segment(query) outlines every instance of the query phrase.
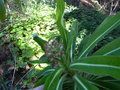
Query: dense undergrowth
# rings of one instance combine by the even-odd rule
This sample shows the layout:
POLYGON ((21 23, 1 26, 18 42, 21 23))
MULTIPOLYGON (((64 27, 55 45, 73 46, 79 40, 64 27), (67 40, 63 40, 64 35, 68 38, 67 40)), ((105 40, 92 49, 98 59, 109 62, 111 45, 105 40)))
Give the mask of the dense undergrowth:
MULTIPOLYGON (((45 40, 49 40, 49 38, 54 37, 59 35, 57 29, 55 19, 55 9, 45 4, 46 5, 36 6, 31 6, 23 10, 27 12, 25 13, 27 16, 22 15, 18 15, 18 13, 14 12, 15 11, 9 13, 10 16, 8 17, 2 26, 0 33, 0 38, 1 44, 0 42, 0 47, 3 48, 6 43, 7 43, 9 47, 12 43, 13 47, 11 47, 8 49, 13 51, 15 56, 16 56, 16 68, 15 66, 16 72, 20 70, 18 69, 22 68, 23 71, 28 65, 28 69, 22 74, 25 74, 28 70, 36 65, 36 61, 35 63, 31 63, 30 61, 39 60, 39 59, 43 53, 42 49, 33 41, 33 33, 36 33, 45 40), (7 36, 7 40, 6 38, 7 36)), ((76 19, 78 20, 79 24, 78 23, 79 29, 79 39, 82 39, 89 34, 93 33, 93 32, 98 25, 104 20, 107 15, 103 14, 100 12, 96 10, 92 10, 81 8, 73 10, 72 11, 66 10, 66 15, 65 13, 64 17, 67 22, 68 28, 70 27, 72 22, 76 19)), ((22 83, 22 84, 16 82, 19 80, 16 80, 15 84, 21 85, 18 88, 22 86, 22 87, 26 88, 25 87, 24 85, 28 85, 27 87, 31 88, 32 87, 34 83, 33 80, 35 81, 39 78, 38 73, 40 73, 40 70, 35 70, 35 69, 29 72, 25 77, 22 83)), ((97 50, 104 45, 109 42, 115 39, 120 36, 120 28, 117 28, 116 30, 112 32, 102 40, 102 42, 98 44, 93 52, 97 50)), ((12 57, 12 55, 13 53, 9 52, 11 55, 9 56, 13 58, 9 58, 6 61, 9 66, 13 66, 15 62, 14 61, 14 57, 12 57)), ((9 79, 3 78, 6 83, 8 87, 11 82, 12 81, 9 79), (10 80, 9 82, 6 81, 10 80)), ((42 65, 38 65, 38 69, 42 69, 42 65)), ((3 76, 7 77, 5 71, 3 75, 3 76)), ((8 72, 7 75, 9 75, 9 69, 7 72, 8 72)), ((24 75, 22 75, 18 77, 20 78, 24 75)), ((3 63, 2 59, 0 59, 1 62, 3 63)), ((70 8, 69 8, 70 10, 72 9, 70 8)))
MULTIPOLYGON (((16 78, 22 78, 25 73, 31 68, 33 67, 30 67, 35 65, 35 63, 30 63, 29 61, 35 60, 39 60, 39 59, 43 53, 42 49, 33 41, 33 34, 36 33, 42 37, 43 39, 48 40, 51 36, 53 37, 57 35, 58 35, 58 31, 56 29, 55 21, 55 17, 54 8, 51 7, 47 5, 42 5, 42 8, 41 6, 39 7, 35 10, 35 8, 30 11, 29 9, 25 10, 30 12, 26 12, 26 15, 28 16, 20 15, 14 11, 9 13, 9 15, 5 22, 3 24, 1 29, 0 38, 1 43, 0 44, 0 48, 3 48, 7 43, 7 47, 4 48, 10 47, 8 49, 3 50, 6 52, 5 50, 9 50, 9 53, 7 54, 3 52, 0 53, 1 59, 0 58, 1 63, 6 63, 6 65, 10 67, 10 66, 14 66, 14 57, 13 59, 12 54, 10 51, 11 48, 13 53, 14 51, 16 58, 16 68, 15 66, 17 76, 18 72, 22 72, 20 71, 27 68, 25 67, 28 66, 28 70, 24 70, 26 71, 21 73, 24 73, 20 75, 16 78), (2 54, 3 55, 6 57, 5 55, 10 58, 2 58, 2 54), (7 34, 7 39, 6 37, 7 34), (39 8, 39 12, 38 10, 39 8), (3 61, 4 60, 6 61, 3 61)), ((35 76, 36 73, 40 73, 38 72, 41 70, 37 70, 37 72, 35 70, 32 70, 24 79, 24 85, 31 81, 33 79, 31 78, 35 76), (25 82, 25 78, 27 78, 26 80, 25 82)), ((11 70, 4 71, 4 73, 9 72, 6 74, 1 73, 5 76, 5 77, 10 74, 12 74, 13 70, 13 68, 11 72, 11 70)), ((45 66, 39 66, 36 68, 41 69, 45 66)), ((4 77, 5 81, 9 81, 9 80, 5 78, 4 77)), ((8 83, 11 83, 11 79, 10 82, 8 83)), ((15 80, 18 81, 18 80, 19 79, 15 80)))

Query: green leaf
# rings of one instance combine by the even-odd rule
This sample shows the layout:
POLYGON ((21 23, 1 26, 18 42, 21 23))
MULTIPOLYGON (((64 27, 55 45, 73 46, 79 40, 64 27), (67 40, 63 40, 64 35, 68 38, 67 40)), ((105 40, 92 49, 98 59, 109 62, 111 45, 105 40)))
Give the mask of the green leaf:
POLYGON ((120 79, 120 57, 106 56, 95 56, 97 57, 93 57, 83 58, 77 61, 76 61, 70 65, 70 68, 73 69, 79 70, 85 72, 87 72, 99 75, 108 75, 118 79, 120 79))
POLYGON ((104 80, 97 80, 92 82, 96 83, 104 88, 108 88, 108 90, 120 90, 120 82, 107 80, 108 81, 104 80))
POLYGON ((54 90, 63 90, 63 86, 62 88, 63 84, 63 81, 64 83, 65 77, 67 75, 63 75, 60 79, 56 86, 56 89, 54 90))
POLYGON ((4 0, 5 5, 6 4, 8 0, 4 0))
POLYGON ((31 60, 27 61, 27 62, 31 64, 38 64, 45 63, 50 64, 50 62, 48 61, 46 56, 44 55, 42 56, 41 57, 39 60, 35 60, 29 61, 31 60))
POLYGON ((117 39, 116 39, 110 43, 106 45, 93 54, 94 56, 97 55, 103 55, 104 56, 109 55, 113 55, 120 56, 120 38, 119 38, 117 39))
POLYGON ((56 87, 59 81, 59 79, 63 71, 61 68, 59 68, 53 72, 47 79, 45 83, 44 90, 55 90, 56 87))
POLYGON ((50 66, 48 66, 43 69, 45 70, 42 70, 38 76, 39 77, 41 77, 45 75, 50 74, 50 73, 55 71, 55 69, 50 66))
POLYGON ((4 21, 6 17, 6 10, 5 5, 3 0, 0 0, 0 21, 4 21))
POLYGON ((64 0, 56 0, 57 5, 56 14, 56 20, 58 28, 64 43, 65 49, 67 49, 67 35, 68 31, 66 30, 64 25, 63 18, 65 7, 65 5, 64 0))
POLYGON ((38 64, 45 63, 49 63, 48 60, 35 60, 31 61, 28 61, 28 63, 33 64, 38 64))
POLYGON ((80 77, 81 76, 74 75, 73 78, 75 81, 77 85, 76 85, 78 89, 79 90, 99 90, 99 89, 91 84, 86 80, 80 77))
POLYGON ((118 26, 120 25, 120 13, 115 14, 117 15, 112 16, 108 16, 96 30, 91 36, 89 39, 89 40, 86 44, 86 45, 80 54, 80 55, 78 59, 79 59, 84 56, 87 56, 89 53, 96 45, 103 37, 114 29, 118 26))
POLYGON ((70 29, 72 30, 68 33, 68 38, 69 38, 67 46, 67 52, 69 59, 70 57, 71 62, 72 62, 74 57, 75 47, 76 38, 78 34, 78 21, 76 19, 73 23, 73 24, 70 29))
POLYGON ((37 34, 33 34, 33 38, 41 47, 43 51, 45 51, 44 46, 44 45, 48 42, 40 38, 37 34))
POLYGON ((79 45, 78 50, 78 55, 80 55, 80 53, 81 53, 83 48, 84 48, 90 37, 90 35, 89 35, 84 38, 83 39, 79 45))
POLYGON ((35 89, 37 87, 44 84, 46 80, 49 75, 50 74, 46 75, 39 80, 34 86, 35 89))

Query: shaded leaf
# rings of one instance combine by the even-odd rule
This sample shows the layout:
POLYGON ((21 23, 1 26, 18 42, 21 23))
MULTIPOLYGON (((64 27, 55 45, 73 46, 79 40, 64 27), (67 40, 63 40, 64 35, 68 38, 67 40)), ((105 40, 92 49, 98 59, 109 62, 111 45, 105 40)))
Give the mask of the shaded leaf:
POLYGON ((65 78, 66 75, 64 75, 60 78, 59 82, 58 82, 55 90, 63 90, 63 86, 62 88, 65 78))
POLYGON ((44 45, 48 42, 42 39, 36 34, 35 35, 34 33, 33 38, 41 47, 43 51, 45 50, 44 47, 44 45))
POLYGON ((55 71, 55 69, 50 66, 48 66, 44 68, 45 69, 41 71, 39 75, 38 73, 38 77, 41 77, 45 75, 50 74, 50 73, 55 71))
POLYGON ((84 56, 87 56, 88 54, 96 45, 103 37, 114 29, 118 26, 120 25, 120 13, 115 14, 117 15, 112 16, 108 16, 96 30, 91 36, 89 39, 89 40, 84 48, 83 50, 82 48, 82 51, 79 56, 79 59, 84 56))
POLYGON ((76 19, 73 23, 73 24, 70 29, 72 30, 68 33, 68 38, 69 38, 67 46, 67 52, 69 59, 70 57, 71 63, 73 61, 75 49, 75 43, 76 45, 75 41, 76 43, 76 38, 78 34, 78 21, 76 19))
POLYGON ((34 86, 35 89, 37 87, 44 84, 46 80, 49 75, 50 74, 46 75, 39 80, 34 86))
POLYGON ((0 0, 0 21, 4 21, 6 17, 6 10, 5 5, 3 0, 0 0))
POLYGON ((76 87, 77 85, 78 90, 100 90, 98 88, 92 85, 87 81, 79 76, 75 75, 74 74, 73 78, 77 84, 76 87))
POLYGON ((58 85, 59 79, 63 71, 61 68, 59 68, 53 72, 47 79, 45 83, 44 90, 55 90, 57 83, 58 85))
POLYGON ((116 39, 110 43, 109 43, 103 47, 93 54, 94 55, 104 55, 104 56, 108 55, 112 55, 116 56, 114 55, 120 56, 120 38, 119 38, 117 39, 116 39))

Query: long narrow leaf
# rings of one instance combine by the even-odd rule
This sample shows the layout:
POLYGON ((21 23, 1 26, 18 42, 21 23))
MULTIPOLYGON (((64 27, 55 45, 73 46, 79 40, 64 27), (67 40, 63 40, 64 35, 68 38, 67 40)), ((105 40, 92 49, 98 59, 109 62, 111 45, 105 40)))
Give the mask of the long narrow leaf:
POLYGON ((116 55, 120 56, 120 38, 117 39, 106 45, 93 54, 94 55, 105 55, 103 56, 110 55, 116 55))
POLYGON ((6 17, 6 10, 5 5, 3 1, 4 0, 0 0, 0 21, 4 21, 6 17))
POLYGON ((36 34, 35 35, 34 33, 33 38, 41 47, 44 52, 45 49, 44 45, 48 42, 42 39, 36 34))
POLYGON ((65 49, 67 49, 67 33, 68 33, 66 29, 65 28, 63 20, 64 11, 65 9, 65 5, 64 0, 56 0, 57 5, 56 16, 56 20, 58 28, 64 43, 65 49))
POLYGON ((103 22, 96 30, 91 36, 88 42, 85 47, 80 54, 78 59, 79 59, 84 56, 87 56, 88 54, 96 45, 103 37, 114 29, 118 26, 120 25, 120 13, 115 14, 117 15, 107 17, 103 22))
POLYGON ((46 75, 40 79, 34 86, 35 89, 37 87, 44 84, 46 80, 49 75, 46 75))
POLYGON ((75 75, 73 77, 77 84, 78 90, 100 90, 98 88, 92 85, 84 79, 79 76, 75 75))
POLYGON ((44 68, 45 69, 41 71, 39 75, 38 73, 38 77, 41 77, 45 75, 50 74, 50 73, 55 71, 55 69, 50 66, 48 66, 44 68))
POLYGON ((68 56, 70 57, 71 63, 73 61, 75 49, 75 43, 76 45, 75 41, 76 43, 76 38, 78 34, 78 21, 76 19, 73 23, 73 24, 70 29, 72 30, 68 33, 68 38, 69 38, 67 46, 67 54, 70 54, 68 56))
POLYGON ((85 72, 87 72, 99 75, 109 75, 115 78, 120 79, 120 57, 105 56, 95 56, 97 57, 93 57, 83 58, 77 61, 76 61, 70 65, 70 68, 73 69, 79 70, 85 72))
POLYGON ((103 88, 108 88, 110 90, 120 90, 120 82, 116 83, 118 82, 107 81, 103 81, 105 80, 101 81, 103 80, 97 80, 93 82, 97 83, 99 85, 105 87, 103 88))
POLYGON ((61 68, 59 68, 51 74, 47 79, 45 83, 44 90, 55 90, 56 86, 59 81, 59 79, 63 71, 61 68))
POLYGON ((63 86, 62 88, 65 78, 66 75, 63 75, 60 79, 56 86, 56 89, 54 90, 63 90, 63 86))

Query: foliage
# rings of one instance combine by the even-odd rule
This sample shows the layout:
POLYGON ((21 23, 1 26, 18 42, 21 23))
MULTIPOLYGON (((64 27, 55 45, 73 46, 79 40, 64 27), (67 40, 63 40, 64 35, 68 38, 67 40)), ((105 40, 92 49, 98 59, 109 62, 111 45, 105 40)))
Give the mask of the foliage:
POLYGON ((0 0, 0 21, 3 21, 5 19, 6 13, 4 2, 3 0, 0 0))
MULTIPOLYGON (((49 13, 45 15, 41 14, 41 15, 42 16, 36 16, 39 15, 45 10, 45 8, 42 12, 42 9, 39 14, 32 14, 35 15, 35 16, 24 18, 26 19, 22 18, 17 18, 10 21, 13 22, 18 22, 11 26, 8 26, 5 30, 9 32, 10 34, 10 38, 11 42, 13 42, 16 48, 18 53, 18 58, 19 56, 18 60, 20 63, 20 65, 25 64, 24 60, 27 60, 33 57, 39 57, 42 53, 41 49, 39 49, 38 45, 33 42, 32 37, 32 33, 37 33, 41 36, 43 37, 44 35, 44 39, 48 40, 49 37, 57 35, 57 32, 54 30, 56 29, 54 24, 55 22, 55 21, 51 19, 54 17, 54 14, 52 14, 52 10, 51 8, 51 13, 50 10, 50 8, 46 8, 46 11, 49 11, 50 13, 49 13), (30 43, 32 44, 29 44, 30 43)), ((23 66, 19 66, 19 64, 16 66, 20 67, 24 67, 23 66)), ((31 60, 37 59, 38 58, 35 58, 31 60)))
MULTIPOLYGON (((22 2, 21 3, 22 9, 25 13, 27 15, 20 15, 19 12, 15 12, 16 8, 19 9, 19 7, 15 7, 15 9, 11 8, 13 7, 7 8, 6 6, 7 14, 9 14, 5 19, 4 17, 4 22, 0 23, 1 26, 1 23, 3 27, 1 28, 0 26, 0 40, 2 37, 2 41, 4 41, 8 43, 9 44, 13 44, 14 48, 13 48, 16 52, 16 66, 12 68, 15 68, 15 75, 14 75, 18 80, 13 80, 14 84, 12 87, 19 89, 25 86, 31 87, 32 86, 27 83, 34 83, 33 81, 33 77, 36 82, 37 77, 40 77, 36 75, 39 73, 40 73, 41 69, 47 65, 45 64, 38 64, 36 67, 36 63, 40 57, 43 53, 42 49, 32 40, 32 34, 35 33, 36 33, 42 37, 44 38, 42 39, 49 40, 47 39, 55 36, 58 35, 58 31, 56 31, 56 28, 55 21, 53 18, 55 17, 54 10, 53 8, 48 5, 41 3, 36 3, 37 0, 20 0, 20 1, 24 1, 22 2), (7 35, 9 40, 6 40, 5 37, 7 35), (30 69, 30 73, 29 71, 27 74, 25 74, 28 70, 29 69, 30 69), (17 75, 18 73, 22 73, 22 75, 17 75), (7 9, 10 9, 10 12, 8 12, 9 10, 7 9), (33 68, 35 69, 31 70, 33 66, 33 68), (21 68, 22 70, 24 72, 21 72, 21 68), (25 68, 28 66, 28 69, 25 68), (21 80, 24 79, 24 81, 21 80), (21 81, 18 81, 19 79, 21 81), (23 75, 24 74, 26 75, 23 75)), ((5 75, 2 75, 3 80, 5 80, 1 83, 5 84, 5 86, 1 86, 0 84, 0 89, 4 88, 2 87, 7 87, 7 89, 11 88, 11 86, 12 78, 8 79, 7 75, 12 75, 13 73, 13 71, 10 72, 5 75), (8 83, 6 85, 6 82, 10 82, 8 83)), ((5 60, 7 61, 6 66, 9 65, 14 65, 14 60, 5 60)), ((5 3, 0 4, 2 5, 6 5, 7 2, 8 5, 8 3, 14 6, 14 2, 9 2, 14 0, 6 0, 8 1, 5 3)), ((4 42, 0 44, 0 48, 1 47, 5 44, 4 42)), ((4 16, 5 18, 5 12, 0 10, 4 15, 2 17, 4 16)), ((16 0, 14 1, 19 1, 19 0, 16 0)), ((18 4, 17 4, 18 6, 20 5, 18 4)), ((6 70, 5 74, 7 72, 6 70)), ((0 15, 2 15, 1 13, 0 15)))
MULTIPOLYGON (((92 34, 99 25, 100 24, 101 24, 103 20, 107 17, 107 15, 100 12, 94 9, 93 9, 80 8, 76 9, 70 12, 65 13, 64 17, 68 24, 70 23, 69 27, 70 26, 72 22, 76 19, 78 20, 79 24, 78 26, 80 34, 82 32, 84 32, 84 36, 91 34, 92 34)), ((101 43, 100 41, 96 47, 95 47, 94 51, 98 50, 100 48, 106 44, 112 41, 118 37, 120 36, 120 27, 117 28, 113 31, 104 37, 102 41, 101 39, 101 43)))
MULTIPOLYGON (((102 89, 106 90, 111 89, 112 86, 118 90, 120 89, 119 82, 120 76, 119 77, 120 71, 120 63, 119 65, 120 59, 119 55, 120 51, 120 47, 119 38, 102 48, 110 47, 111 46, 114 48, 108 48, 107 50, 103 49, 98 50, 95 54, 91 55, 89 55, 96 45, 103 37, 109 33, 115 28, 120 25, 120 13, 117 14, 113 16, 108 16, 95 31, 92 35, 88 35, 85 39, 83 39, 79 45, 79 48, 77 53, 75 52, 76 48, 76 39, 78 36, 78 23, 76 20, 73 24, 70 30, 66 30, 65 25, 63 18, 64 11, 65 7, 64 0, 57 0, 56 19, 56 21, 60 35, 55 40, 51 41, 51 43, 48 41, 48 43, 49 44, 44 43, 44 47, 43 47, 43 43, 42 42, 47 42, 47 41, 40 40, 36 42, 38 43, 42 43, 38 45, 42 46, 44 49, 46 58, 51 63, 50 66, 44 69, 40 74, 41 78, 38 83, 36 83, 35 87, 40 85, 44 85, 44 90, 93 90, 97 90, 102 89), (53 49, 53 48, 55 48, 55 53, 53 49), (58 46, 60 47, 58 49, 57 45, 58 46), (49 43, 51 44, 50 46, 49 43)), ((36 37, 37 38, 39 39, 40 38, 36 37)))
POLYGON ((79 23, 79 29, 80 31, 86 29, 87 30, 87 34, 91 34, 102 22, 106 17, 108 15, 103 14, 100 12, 94 9, 89 9, 91 10, 84 8, 78 8, 70 12, 65 13, 64 17, 66 21, 69 21, 67 20, 72 21, 72 19, 77 19, 79 23))
MULTIPOLYGON (((3 41, 4 41, 8 43, 13 44, 14 48, 13 48, 16 52, 16 65, 15 69, 16 71, 16 76, 18 71, 19 73, 21 69, 25 68, 24 69, 29 65, 29 68, 35 67, 36 63, 33 62, 39 61, 38 60, 43 53, 42 49, 33 41, 32 36, 33 33, 37 33, 39 36, 44 37, 41 39, 49 40, 47 39, 55 36, 58 35, 58 31, 56 31, 56 29, 55 20, 53 19, 55 16, 54 11, 55 10, 47 5, 42 5, 37 9, 33 9, 29 10, 31 12, 27 12, 25 13, 31 15, 26 17, 20 15, 14 11, 9 13, 11 15, 7 17, 5 22, 2 23, 3 27, 4 28, 0 28, 1 29, 0 40, 2 37, 3 41), (8 35, 8 39, 10 40, 5 41, 7 40, 3 37, 6 35, 8 35), (38 9, 41 9, 39 11, 41 12, 38 12, 38 9)), ((33 81, 33 78, 36 79, 35 77, 39 77, 35 75, 38 73, 40 73, 41 69, 47 64, 41 64, 36 67, 37 70, 34 69, 30 72, 24 77, 24 82, 22 82, 22 85, 28 85, 29 87, 28 83, 33 81)), ((15 64, 14 63, 12 59, 11 61, 10 60, 7 64, 8 66, 8 63, 11 65, 15 64)), ((9 80, 7 79, 3 79, 6 81, 4 81, 5 83, 9 80)), ((18 77, 18 79, 22 78, 22 75, 18 77)), ((19 82, 17 86, 19 86, 20 82, 19 82)), ((3 77, 4 77, 6 78, 7 77, 3 75, 3 77)), ((1 46, 5 43, 1 44, 1 46)), ((21 88, 21 85, 20 87, 17 88, 21 88)), ((24 72, 26 71, 27 72, 25 69, 24 72)), ((7 74, 8 75, 12 73, 7 74)), ((26 73, 21 73, 24 74, 26 73)), ((9 83, 11 83, 10 81, 9 83)), ((11 82, 11 79, 10 80, 11 82)), ((15 82, 16 84, 16 81, 15 82)), ((8 87, 8 84, 7 85, 8 87)))

